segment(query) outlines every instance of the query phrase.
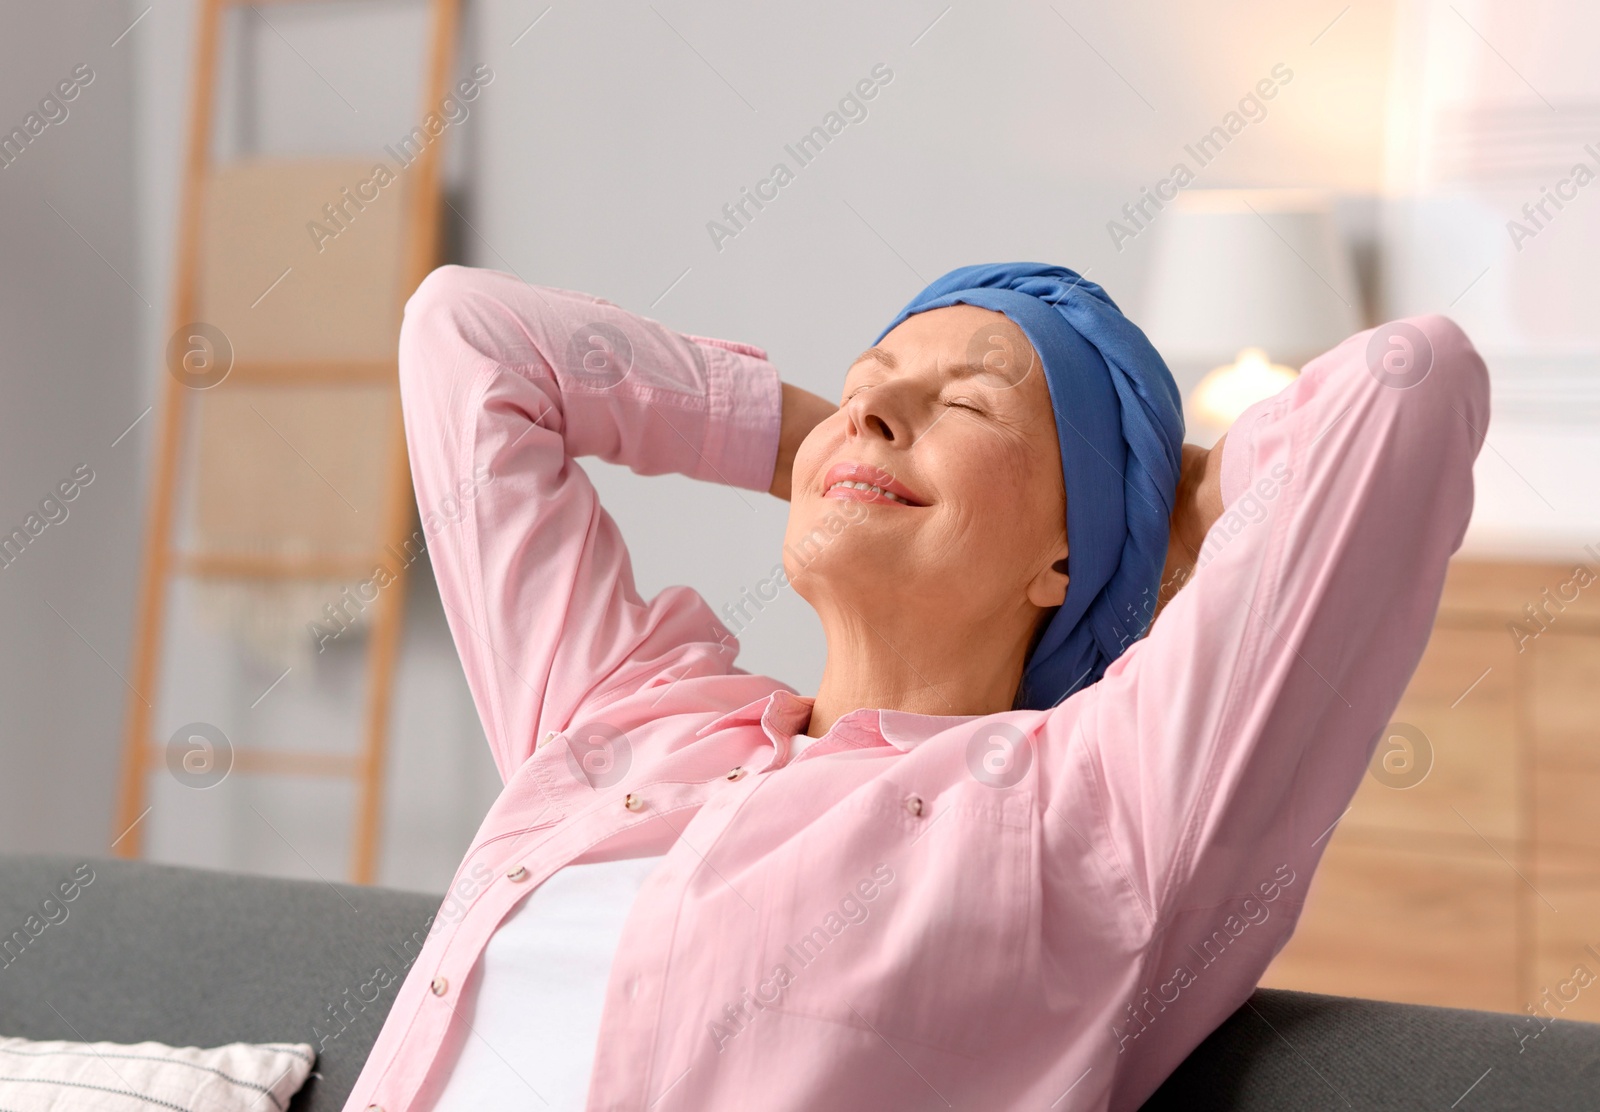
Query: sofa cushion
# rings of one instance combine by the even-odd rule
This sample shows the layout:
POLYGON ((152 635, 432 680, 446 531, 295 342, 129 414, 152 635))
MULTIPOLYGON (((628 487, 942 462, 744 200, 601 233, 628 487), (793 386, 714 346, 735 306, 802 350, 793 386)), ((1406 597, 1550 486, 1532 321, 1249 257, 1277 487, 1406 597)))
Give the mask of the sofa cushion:
POLYGON ((308 1044, 230 1044, 214 1048, 174 1047, 151 1041, 130 1044, 52 1040, 38 1041, 0 1036, 0 1094, 7 1112, 57 1112, 69 1108, 79 1112, 125 1112, 136 1105, 206 1112, 284 1112, 312 1068, 314 1056, 308 1044))

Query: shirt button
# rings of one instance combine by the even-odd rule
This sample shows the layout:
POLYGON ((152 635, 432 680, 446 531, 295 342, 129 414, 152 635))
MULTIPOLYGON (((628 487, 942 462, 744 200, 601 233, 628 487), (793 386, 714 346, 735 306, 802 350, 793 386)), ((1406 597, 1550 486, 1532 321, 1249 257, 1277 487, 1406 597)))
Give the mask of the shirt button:
POLYGON ((376 1104, 372 1104, 367 1107, 367 1112, 384 1112, 384 1109, 380 1106, 376 1104))
POLYGON ((626 809, 637 812, 644 807, 644 800, 639 796, 633 793, 629 793, 625 798, 624 805, 626 809))
POLYGON ((726 779, 730 781, 737 781, 743 778, 746 774, 746 770, 742 767, 735 767, 726 774, 726 779))
POLYGON ((905 801, 905 807, 909 814, 920 817, 923 814, 924 806, 922 799, 916 795, 908 795, 905 801))
POLYGON ((448 986, 448 982, 446 978, 442 976, 436 976, 431 983, 431 989, 434 995, 439 996, 443 996, 447 992, 448 986))
POLYGON ((508 879, 514 882, 519 882, 525 879, 528 874, 524 866, 519 865, 509 871, 506 875, 508 879))

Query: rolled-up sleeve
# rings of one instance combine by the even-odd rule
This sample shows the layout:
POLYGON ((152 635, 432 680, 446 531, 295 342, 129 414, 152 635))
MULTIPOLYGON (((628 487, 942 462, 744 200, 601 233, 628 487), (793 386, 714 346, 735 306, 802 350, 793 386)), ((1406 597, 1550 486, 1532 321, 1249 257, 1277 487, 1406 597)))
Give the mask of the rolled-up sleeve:
POLYGON ((776 370, 759 348, 680 333, 587 294, 528 284, 499 272, 451 266, 434 271, 409 298, 401 331, 399 373, 407 442, 424 535, 449 624, 499 771, 508 780, 546 731, 563 731, 595 698, 643 688, 690 659, 697 670, 730 670, 738 647, 697 592, 672 586, 647 602, 638 596, 625 543, 575 457, 595 456, 648 475, 672 472, 762 492, 771 484, 781 416, 781 386, 776 370))
POLYGON ((1429 638, 1449 558, 1461 543, 1473 503, 1472 467, 1489 420, 1489 391, 1486 367, 1462 331, 1446 318, 1429 315, 1385 326, 1389 333, 1361 333, 1310 363, 1288 389, 1248 409, 1227 436, 1222 471, 1224 511, 1207 534, 1192 581, 1174 597, 1145 639, 1130 648, 1082 698, 1080 734, 1110 841, 1133 893, 1157 922, 1185 909, 1219 906, 1290 872, 1302 878, 1289 903, 1299 903, 1330 826, 1341 816, 1429 638), (1413 347, 1413 375, 1428 363, 1419 382, 1388 373, 1380 359, 1388 336, 1413 347))

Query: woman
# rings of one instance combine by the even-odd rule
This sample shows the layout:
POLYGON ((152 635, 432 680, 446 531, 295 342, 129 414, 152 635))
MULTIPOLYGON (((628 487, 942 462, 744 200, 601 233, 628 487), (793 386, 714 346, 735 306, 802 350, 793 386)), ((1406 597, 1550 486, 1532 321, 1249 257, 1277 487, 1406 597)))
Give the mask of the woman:
POLYGON ((1012 263, 955 270, 921 293, 848 371, 839 407, 784 383, 759 348, 682 334, 588 296, 453 266, 431 274, 407 305, 399 364, 413 473, 442 599, 505 789, 489 812, 346 1107, 450 1111, 487 1107, 642 1109, 1134 1108, 1247 994, 1290 934, 1314 867, 1427 641, 1445 570, 1471 513, 1471 468, 1489 412, 1484 365, 1452 322, 1428 316, 1355 337, 1308 365, 1292 387, 1250 409, 1212 452, 1182 444, 1177 392, 1159 356, 1099 289, 1064 268, 1012 263), (702 597, 683 587, 640 599, 620 535, 573 458, 589 455, 790 498, 784 571, 822 619, 829 655, 814 699, 734 666, 738 645, 702 597))

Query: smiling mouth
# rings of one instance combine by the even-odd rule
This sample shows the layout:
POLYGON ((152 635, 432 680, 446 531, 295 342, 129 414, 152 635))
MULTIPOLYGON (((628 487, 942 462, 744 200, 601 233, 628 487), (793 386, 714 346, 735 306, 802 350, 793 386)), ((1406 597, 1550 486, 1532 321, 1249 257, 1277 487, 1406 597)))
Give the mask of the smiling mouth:
POLYGON ((882 506, 926 506, 926 502, 891 472, 868 462, 854 461, 832 465, 822 479, 822 498, 835 498, 853 502, 876 502, 882 506))
POLYGON ((880 487, 864 482, 840 481, 830 485, 824 492, 824 496, 831 496, 835 490, 848 489, 861 492, 867 495, 869 499, 874 496, 902 505, 911 506, 916 504, 880 487))
POLYGON ((826 498, 912 507, 925 507, 926 503, 892 472, 882 467, 862 461, 844 461, 831 466, 823 477, 822 496, 826 498))

